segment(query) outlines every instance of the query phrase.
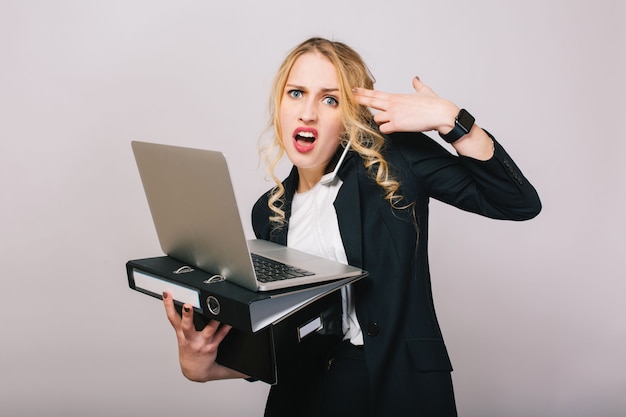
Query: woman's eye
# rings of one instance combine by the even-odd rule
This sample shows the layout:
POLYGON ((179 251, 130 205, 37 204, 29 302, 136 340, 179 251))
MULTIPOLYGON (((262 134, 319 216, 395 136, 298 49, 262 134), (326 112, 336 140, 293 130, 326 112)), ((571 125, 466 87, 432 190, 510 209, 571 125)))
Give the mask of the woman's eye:
POLYGON ((288 90, 288 95, 293 98, 300 98, 303 96, 303 92, 299 90, 290 90, 289 92, 288 90))
POLYGON ((325 103, 331 106, 336 106, 338 105, 338 101, 335 97, 329 96, 328 96, 324 98, 324 103, 325 103))

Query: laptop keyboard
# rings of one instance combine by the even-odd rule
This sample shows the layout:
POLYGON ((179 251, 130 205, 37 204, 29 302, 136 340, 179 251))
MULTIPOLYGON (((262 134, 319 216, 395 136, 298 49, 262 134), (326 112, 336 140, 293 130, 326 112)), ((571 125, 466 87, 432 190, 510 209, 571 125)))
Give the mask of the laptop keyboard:
POLYGON ((298 268, 273 260, 269 259, 257 254, 251 253, 256 276, 258 281, 265 283, 282 280, 300 277, 315 275, 313 272, 308 271, 298 268))

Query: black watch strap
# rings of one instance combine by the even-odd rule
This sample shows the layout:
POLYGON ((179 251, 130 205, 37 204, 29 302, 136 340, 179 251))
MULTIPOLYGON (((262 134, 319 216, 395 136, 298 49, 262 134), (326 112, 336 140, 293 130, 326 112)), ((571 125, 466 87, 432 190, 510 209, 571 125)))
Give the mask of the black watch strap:
POLYGON ((475 121, 474 117, 468 112, 464 109, 461 109, 458 115, 455 120, 455 124, 453 129, 448 133, 444 135, 440 134, 440 135, 446 142, 451 143, 455 142, 470 131, 475 121))

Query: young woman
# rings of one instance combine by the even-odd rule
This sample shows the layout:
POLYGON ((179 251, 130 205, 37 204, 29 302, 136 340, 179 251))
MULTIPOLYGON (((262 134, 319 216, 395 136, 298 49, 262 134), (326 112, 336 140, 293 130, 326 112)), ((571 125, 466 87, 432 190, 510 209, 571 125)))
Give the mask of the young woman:
MULTIPOLYGON (((373 90, 374 81, 361 57, 346 44, 312 37, 296 47, 287 57, 276 75, 271 104, 272 143, 265 151, 268 168, 277 185, 257 201, 251 217, 256 236, 357 266, 369 272, 369 276, 343 292, 342 341, 324 360, 295 367, 290 376, 271 389, 265 415, 376 416, 455 416, 456 410, 450 373, 452 369, 433 307, 428 262, 428 202, 431 197, 465 210, 496 219, 523 220, 535 217, 542 208, 537 193, 499 143, 476 123, 471 115, 448 100, 440 98, 415 76, 412 95, 389 94, 373 90), (274 175, 274 166, 285 153, 295 167, 283 182, 274 175), (455 156, 422 132, 435 131, 455 148, 455 156), (324 175, 334 169, 347 145, 349 149, 333 182, 320 181, 324 175)), ((217 348, 230 328, 213 321, 200 333, 193 328, 191 308, 184 308, 182 317, 176 313, 170 296, 163 296, 167 315, 177 334, 182 372, 191 380, 202 381, 246 376, 215 362, 217 348)))

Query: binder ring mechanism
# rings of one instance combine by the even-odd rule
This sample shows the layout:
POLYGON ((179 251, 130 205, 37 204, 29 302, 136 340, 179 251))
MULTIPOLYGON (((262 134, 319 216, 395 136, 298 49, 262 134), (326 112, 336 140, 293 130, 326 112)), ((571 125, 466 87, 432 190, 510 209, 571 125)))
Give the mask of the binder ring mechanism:
MULTIPOLYGON (((208 279, 204 281, 203 282, 207 284, 215 283, 225 281, 225 277, 221 275, 217 274, 212 276, 208 279)), ((173 271, 174 274, 179 275, 195 271, 192 267, 185 265, 177 269, 177 270, 173 271)))
POLYGON ((225 281, 225 277, 221 275, 217 274, 204 281, 203 282, 207 284, 210 284, 225 281))
POLYGON ((184 265, 172 272, 177 275, 182 274, 192 272, 195 270, 189 266, 185 265, 184 265))

